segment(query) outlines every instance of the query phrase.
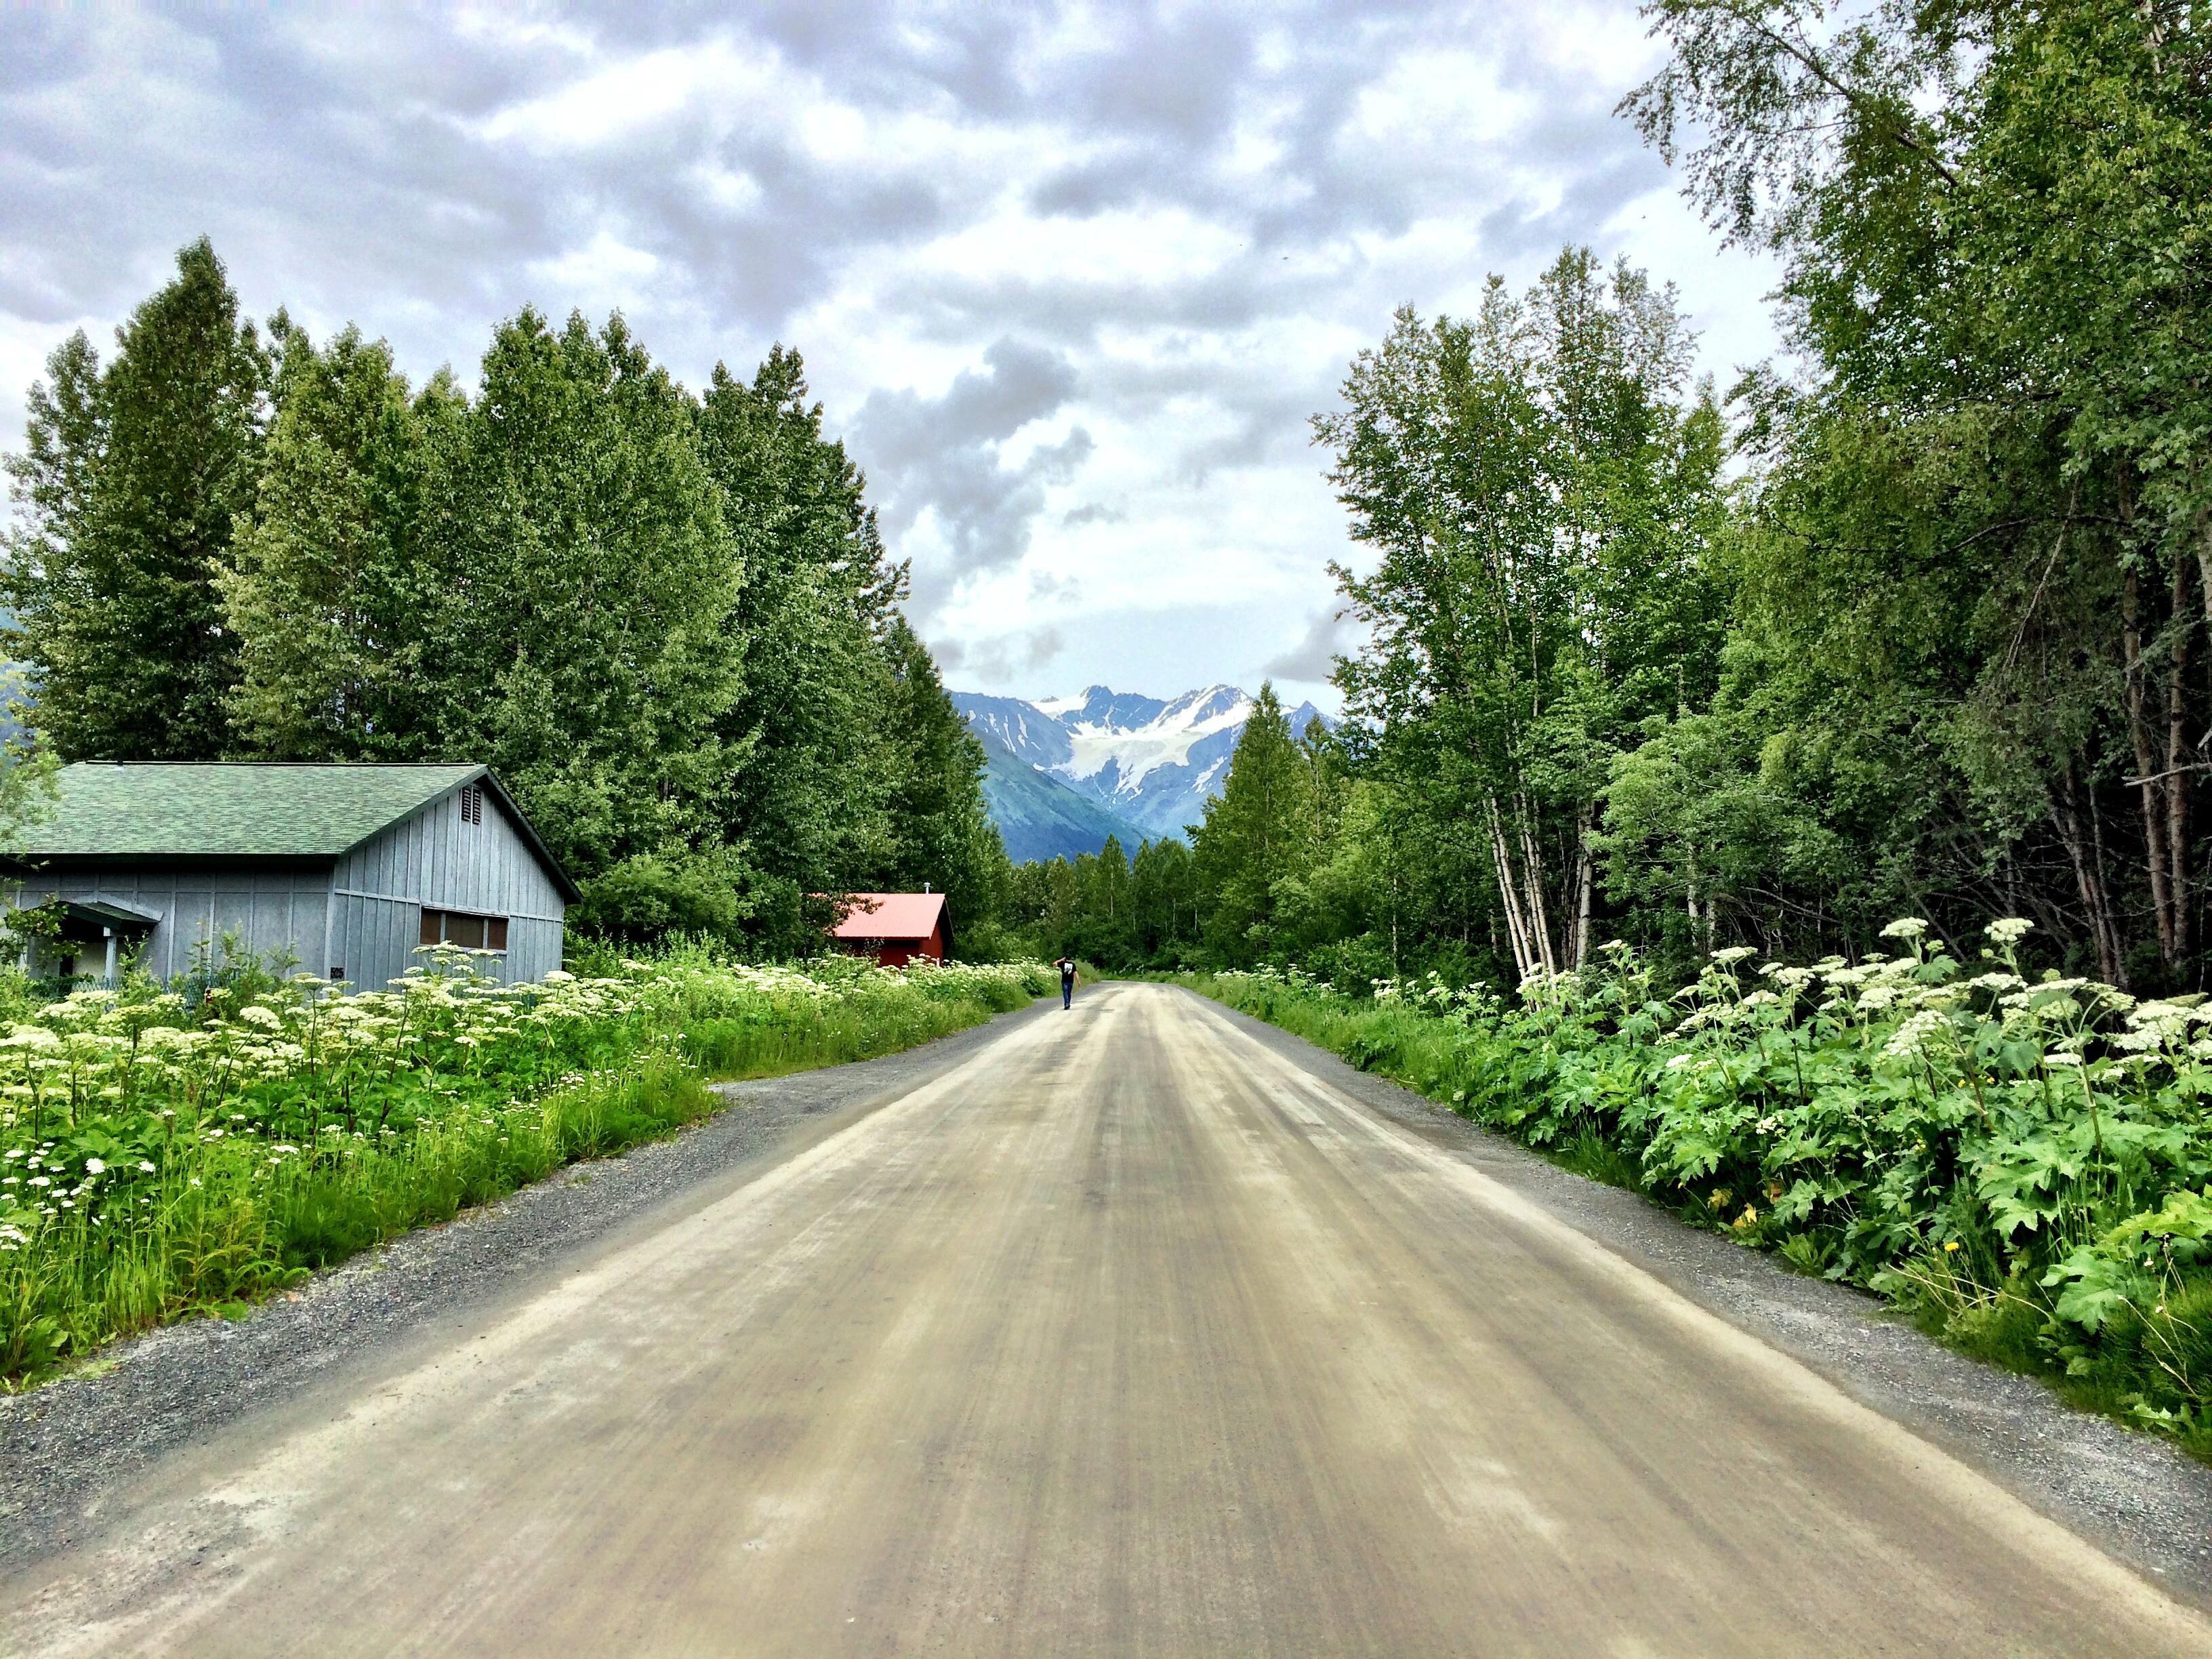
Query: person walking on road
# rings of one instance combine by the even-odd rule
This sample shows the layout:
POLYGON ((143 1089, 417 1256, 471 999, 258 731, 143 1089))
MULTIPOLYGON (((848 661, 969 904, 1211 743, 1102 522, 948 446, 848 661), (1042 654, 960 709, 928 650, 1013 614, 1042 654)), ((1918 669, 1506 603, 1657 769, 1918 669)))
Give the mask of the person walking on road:
POLYGON ((1078 976, 1078 964, 1073 957, 1064 957, 1056 960, 1054 964, 1060 972, 1064 1010, 1071 1007, 1073 993, 1078 976))

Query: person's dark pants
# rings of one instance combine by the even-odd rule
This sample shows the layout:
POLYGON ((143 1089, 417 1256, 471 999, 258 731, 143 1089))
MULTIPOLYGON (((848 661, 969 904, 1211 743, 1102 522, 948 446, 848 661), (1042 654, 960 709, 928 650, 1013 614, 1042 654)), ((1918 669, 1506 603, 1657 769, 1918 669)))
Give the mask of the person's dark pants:
POLYGON ((1072 1007, 1072 1000, 1073 987, 1072 982, 1063 981, 1063 1006, 1065 1010, 1072 1007))

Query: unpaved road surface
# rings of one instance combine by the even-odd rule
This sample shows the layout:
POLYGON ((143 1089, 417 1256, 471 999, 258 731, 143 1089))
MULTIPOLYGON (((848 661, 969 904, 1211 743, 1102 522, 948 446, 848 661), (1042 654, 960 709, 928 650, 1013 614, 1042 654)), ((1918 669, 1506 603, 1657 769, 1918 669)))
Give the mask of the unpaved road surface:
POLYGON ((2212 1627, 1998 1486, 1404 1127, 1375 1114, 1197 998, 1165 988, 1115 985, 1021 1022, 922 1087, 608 1241, 362 1379, 333 1375, 165 1460, 76 1547, 0 1582, 0 1649, 46 1653, 629 1655, 1063 1654, 2166 1655, 2212 1653, 2212 1627))

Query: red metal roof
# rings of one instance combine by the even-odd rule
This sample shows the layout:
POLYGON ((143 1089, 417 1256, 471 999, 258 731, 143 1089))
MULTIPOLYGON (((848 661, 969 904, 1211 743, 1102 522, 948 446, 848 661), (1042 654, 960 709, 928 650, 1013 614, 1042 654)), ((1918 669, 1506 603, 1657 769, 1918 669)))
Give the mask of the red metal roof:
POLYGON ((940 893, 854 893, 847 896, 852 905, 848 915, 832 929, 831 937, 842 940, 924 939, 934 931, 944 915, 946 896, 940 893))

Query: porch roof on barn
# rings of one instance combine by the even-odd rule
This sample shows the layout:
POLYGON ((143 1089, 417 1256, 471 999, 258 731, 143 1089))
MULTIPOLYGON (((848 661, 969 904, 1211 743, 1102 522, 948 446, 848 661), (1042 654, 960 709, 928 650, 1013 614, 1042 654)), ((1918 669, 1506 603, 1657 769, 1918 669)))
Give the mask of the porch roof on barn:
POLYGON ((76 763, 60 769, 52 810, 21 831, 13 855, 26 859, 308 858, 336 860, 423 807, 469 783, 482 781, 572 902, 574 885, 498 781, 481 763, 76 763))
POLYGON ((926 939, 944 917, 946 900, 942 893, 854 893, 844 896, 852 907, 831 931, 832 938, 854 942, 926 939))

